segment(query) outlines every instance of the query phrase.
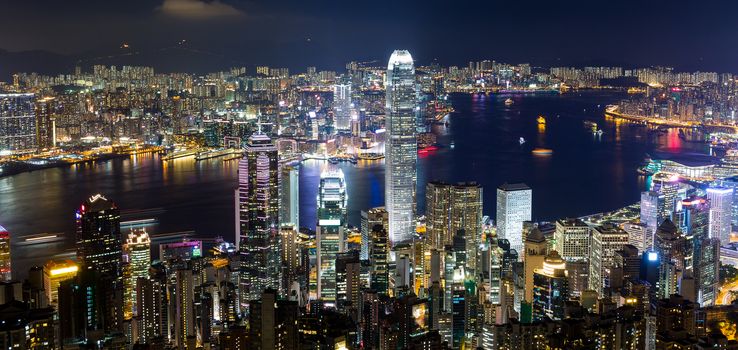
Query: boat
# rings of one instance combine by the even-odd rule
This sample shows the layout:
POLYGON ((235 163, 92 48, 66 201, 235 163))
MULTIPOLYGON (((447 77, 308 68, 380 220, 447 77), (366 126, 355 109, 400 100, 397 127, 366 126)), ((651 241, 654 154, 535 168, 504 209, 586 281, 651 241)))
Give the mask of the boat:
POLYGON ((551 155, 553 152, 553 150, 544 148, 534 148, 536 149, 532 150, 532 154, 536 155, 543 156, 551 155))
POLYGON ((544 116, 540 115, 539 116, 537 119, 538 124, 546 124, 546 120, 544 116))
POLYGON ((598 127, 598 125, 596 124, 598 123, 586 120, 583 122, 585 127, 590 128, 594 131, 596 131, 598 127))
POLYGON ((596 131, 597 136, 602 136, 603 132, 600 128, 599 130, 596 131))
POLYGON ((519 144, 522 145, 527 141, 522 137, 520 137, 519 140, 519 144))
POLYGON ((511 99, 509 98, 505 100, 504 103, 505 105, 509 106, 513 104, 515 102, 511 99))

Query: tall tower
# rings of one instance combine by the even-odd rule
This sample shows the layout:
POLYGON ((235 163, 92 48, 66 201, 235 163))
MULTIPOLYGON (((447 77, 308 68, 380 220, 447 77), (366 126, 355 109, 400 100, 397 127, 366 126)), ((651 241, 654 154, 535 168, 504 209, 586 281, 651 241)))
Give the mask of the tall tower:
POLYGON ((290 223, 299 229, 299 169, 293 166, 283 165, 281 170, 280 189, 279 222, 282 224, 290 223))
POLYGON ((136 304, 137 297, 136 292, 136 281, 140 278, 148 279, 151 260, 150 248, 151 242, 148 233, 143 229, 134 229, 129 234, 123 247, 124 253, 124 258, 128 264, 127 265, 128 272, 124 281, 125 288, 124 303, 125 307, 124 316, 128 320, 131 316, 139 314, 139 309, 136 304))
POLYGON ((709 218, 709 234, 710 238, 719 239, 722 246, 730 243, 733 192, 733 188, 711 187, 706 190, 708 199, 710 203, 709 218))
POLYGON ((80 207, 76 214, 77 222, 77 235, 76 240, 77 258, 84 269, 93 269, 104 275, 117 280, 121 276, 122 254, 122 247, 120 227, 120 213, 117 205, 100 194, 96 194, 85 201, 80 207))
POLYGON ((507 239, 510 243, 510 247, 520 253, 523 248, 523 239, 522 235, 523 221, 531 221, 532 211, 532 190, 526 185, 522 183, 516 184, 504 184, 497 189, 497 207, 496 211, 497 227, 497 234, 499 238, 507 239))
POLYGON ((385 176, 385 194, 386 208, 389 215, 389 238, 392 245, 411 240, 415 230, 414 209, 416 184, 417 147, 415 118, 416 98, 415 71, 412 57, 407 50, 395 50, 391 56, 388 65, 386 79, 386 122, 387 138, 385 146, 386 171, 385 176))
POLYGON ((277 149, 268 136, 259 133, 251 136, 246 145, 244 158, 239 161, 239 186, 235 192, 236 206, 236 240, 241 257, 240 276, 240 299, 241 309, 244 310, 248 301, 258 299, 266 288, 272 288, 281 291, 280 280, 281 263, 279 237, 279 185, 280 175, 277 149))
POLYGON ((336 262, 337 254, 345 251, 345 227, 347 215, 347 197, 344 175, 341 169, 336 167, 329 167, 321 173, 317 202, 318 214, 318 220, 316 234, 317 242, 318 290, 318 297, 325 301, 335 301, 336 295, 336 262))
POLYGON ((10 234, 4 227, 0 226, 0 280, 5 281, 11 280, 11 255, 10 250, 11 246, 10 241, 10 234))

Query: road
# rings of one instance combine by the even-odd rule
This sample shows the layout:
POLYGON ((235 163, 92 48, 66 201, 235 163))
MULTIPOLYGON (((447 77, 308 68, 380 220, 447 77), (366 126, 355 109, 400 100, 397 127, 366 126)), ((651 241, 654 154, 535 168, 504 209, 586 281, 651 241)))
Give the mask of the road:
POLYGON ((738 292, 738 281, 733 281, 721 287, 716 301, 716 305, 729 305, 733 300, 731 291, 735 291, 738 292))

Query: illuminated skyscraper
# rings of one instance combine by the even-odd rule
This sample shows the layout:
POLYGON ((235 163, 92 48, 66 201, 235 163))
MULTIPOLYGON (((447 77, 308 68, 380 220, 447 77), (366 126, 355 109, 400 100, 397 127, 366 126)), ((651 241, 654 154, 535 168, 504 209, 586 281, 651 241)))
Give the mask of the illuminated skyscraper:
POLYGON ((45 97, 36 100, 35 103, 36 127, 36 141, 38 149, 46 149, 55 146, 55 132, 54 117, 55 99, 52 97, 45 97))
POLYGON ((58 290, 61 282, 74 278, 77 274, 79 270, 77 264, 70 260, 64 261, 48 261, 44 266, 44 287, 49 303, 56 306, 58 302, 58 290))
POLYGON ((124 253, 124 259, 127 263, 128 272, 124 281, 125 288, 124 303, 124 316, 127 320, 134 315, 138 314, 136 304, 136 281, 140 278, 149 278, 149 268, 151 263, 150 252, 150 246, 151 242, 148 233, 143 229, 134 229, 129 234, 123 247, 124 253))
POLYGON ((475 183, 467 183, 451 184, 440 182, 429 182, 426 187, 426 237, 431 248, 441 249, 453 243, 453 238, 459 230, 464 230, 467 247, 466 251, 469 257, 467 261, 466 272, 476 274, 476 250, 479 245, 482 231, 482 187, 475 183))
POLYGON ((351 84, 336 84, 334 87, 334 104, 335 126, 337 130, 350 130, 350 123, 351 119, 350 115, 351 105, 351 84))
POLYGON ((8 281, 12 279, 11 274, 11 255, 10 251, 11 249, 10 234, 4 227, 0 226, 0 280, 4 281, 8 281))
POLYGON ((710 238, 719 239, 722 245, 730 243, 732 208, 733 192, 733 188, 711 187, 706 190, 708 199, 710 204, 709 217, 709 234, 710 238))
POLYGON ((545 258, 542 268, 535 270, 533 279, 534 283, 533 310, 533 319, 537 321, 544 320, 548 318, 556 320, 564 318, 564 311, 566 302, 570 296, 566 266, 566 262, 555 250, 550 252, 545 258))
POLYGON ((280 278, 281 265, 279 237, 279 177, 278 150, 267 135, 256 133, 250 137, 245 148, 244 158, 240 160, 238 173, 239 185, 235 195, 237 224, 236 241, 241 255, 240 278, 240 302, 243 311, 248 301, 258 299, 266 287, 281 291, 280 278))
POLYGON ((283 165, 281 170, 280 189, 279 222, 282 224, 292 224, 299 229, 299 168, 287 165, 283 165))
POLYGON ((524 300, 529 303, 532 303, 533 299, 533 291, 534 287, 533 280, 535 270, 542 268, 545 257, 547 255, 548 243, 542 233, 536 226, 526 238, 524 246, 524 259, 523 257, 525 275, 524 273, 525 283, 524 300))
POLYGON ((415 112, 417 102, 414 65, 412 57, 407 50, 395 50, 391 56, 388 65, 385 85, 386 89, 386 123, 387 137, 385 145, 385 160, 386 164, 385 183, 385 198, 387 211, 389 215, 389 235, 390 243, 394 244, 411 240, 415 231, 415 201, 417 152, 415 112))
POLYGON ((345 230, 347 215, 347 200, 346 185, 343 172, 340 168, 330 166, 321 173, 317 202, 318 214, 318 220, 316 232, 317 241, 318 297, 326 302, 335 301, 336 295, 336 258, 338 253, 344 252, 346 243, 345 230))
POLYGON ((496 213, 497 225, 497 234, 499 238, 507 239, 510 243, 510 247, 518 252, 523 251, 523 243, 522 230, 524 221, 530 221, 532 216, 532 190, 525 184, 520 183, 518 184, 504 184, 497 189, 496 213))
POLYGON ((84 202, 76 213, 77 221, 77 235, 76 240, 77 258, 84 269, 93 269, 113 279, 118 279, 121 275, 122 253, 122 245, 120 227, 120 213, 116 204, 97 193, 84 202))
POLYGON ((646 235, 650 235, 651 239, 646 240, 653 243, 653 237, 658 227, 663 221, 665 219, 664 215, 665 199, 664 195, 655 191, 647 191, 641 193, 640 212, 640 217, 641 223, 645 224, 647 229, 646 235))
POLYGON ((34 151, 37 147, 37 135, 36 120, 34 106, 34 94, 0 94, 0 152, 7 151, 34 151))
POLYGON ((361 241, 360 260, 369 260, 372 236, 372 230, 375 225, 381 225, 386 231, 387 225, 388 215, 384 207, 376 207, 364 212, 362 209, 361 216, 361 241))

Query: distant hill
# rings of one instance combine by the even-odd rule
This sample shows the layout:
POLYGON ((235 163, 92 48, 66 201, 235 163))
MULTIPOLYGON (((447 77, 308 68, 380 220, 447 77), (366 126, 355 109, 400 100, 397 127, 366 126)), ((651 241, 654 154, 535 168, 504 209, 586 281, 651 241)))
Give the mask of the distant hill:
POLYGON ((66 74, 74 72, 74 67, 79 64, 85 71, 90 71, 92 66, 100 64, 121 66, 125 65, 138 66, 152 66, 158 72, 181 72, 204 73, 227 69, 233 67, 249 67, 249 63, 215 53, 184 47, 177 46, 151 50, 117 50, 108 52, 90 53, 79 55, 66 55, 40 50, 16 52, 11 52, 0 49, 0 81, 10 81, 13 74, 19 72, 36 72, 47 75, 66 74))

